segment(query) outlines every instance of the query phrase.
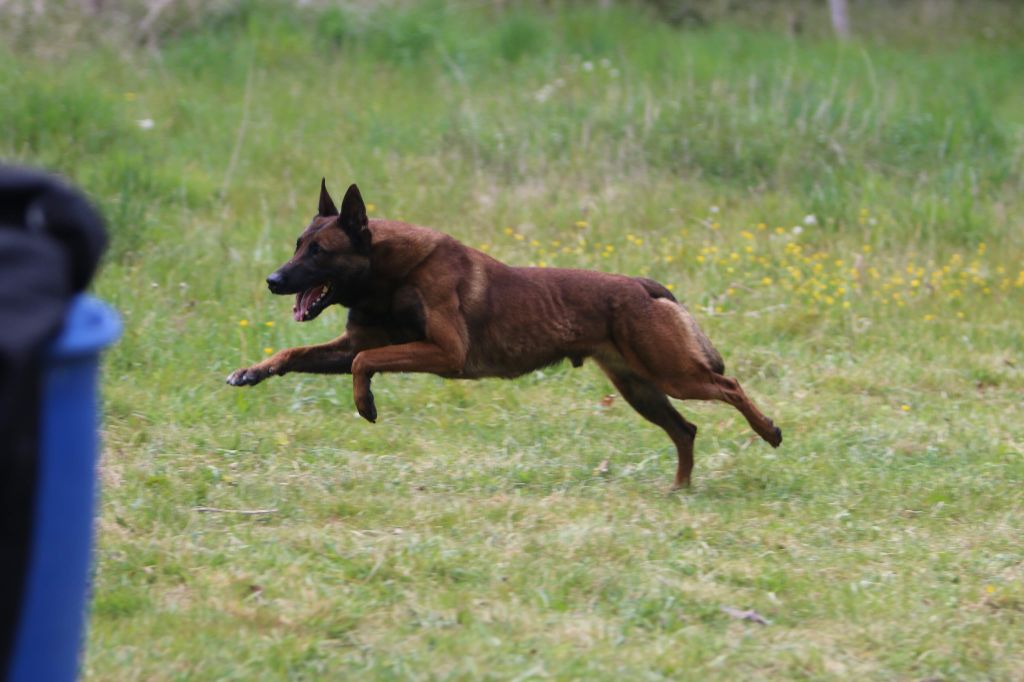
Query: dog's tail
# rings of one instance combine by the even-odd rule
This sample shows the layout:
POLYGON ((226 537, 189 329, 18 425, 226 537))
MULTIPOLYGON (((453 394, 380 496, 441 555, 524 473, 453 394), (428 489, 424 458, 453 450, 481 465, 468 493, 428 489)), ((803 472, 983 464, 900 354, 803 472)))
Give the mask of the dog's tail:
POLYGON ((723 358, 697 324, 696 321, 683 304, 679 302, 667 288, 656 281, 648 278, 636 278, 653 299, 667 299, 677 303, 682 310, 687 326, 696 339, 709 364, 710 368, 717 374, 724 374, 725 367, 723 358))

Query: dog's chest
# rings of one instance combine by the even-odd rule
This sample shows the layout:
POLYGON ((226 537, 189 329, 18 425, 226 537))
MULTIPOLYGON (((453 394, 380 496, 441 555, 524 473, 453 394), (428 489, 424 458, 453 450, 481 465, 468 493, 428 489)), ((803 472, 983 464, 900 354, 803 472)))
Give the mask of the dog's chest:
POLYGON ((426 319, 424 307, 418 293, 410 287, 405 287, 388 296, 378 298, 372 301, 365 301, 349 310, 349 325, 377 328, 386 331, 392 344, 411 342, 426 339, 426 319))

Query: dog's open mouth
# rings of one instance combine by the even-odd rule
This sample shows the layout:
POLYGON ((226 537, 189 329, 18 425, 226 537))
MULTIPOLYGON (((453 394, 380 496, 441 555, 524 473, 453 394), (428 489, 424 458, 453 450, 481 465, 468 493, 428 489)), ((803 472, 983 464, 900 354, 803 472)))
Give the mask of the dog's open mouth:
POLYGON ((324 283, 303 291, 296 295, 296 302, 293 308, 293 318, 300 322, 312 320, 319 315, 329 302, 331 287, 331 283, 324 283))

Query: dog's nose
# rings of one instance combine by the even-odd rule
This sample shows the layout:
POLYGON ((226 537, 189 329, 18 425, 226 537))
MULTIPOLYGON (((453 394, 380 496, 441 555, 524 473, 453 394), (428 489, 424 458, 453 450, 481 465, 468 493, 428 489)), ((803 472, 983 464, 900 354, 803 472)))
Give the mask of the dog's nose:
POLYGON ((284 284, 284 277, 278 272, 276 271, 268 276, 266 280, 269 288, 272 293, 278 293, 282 288, 284 284))

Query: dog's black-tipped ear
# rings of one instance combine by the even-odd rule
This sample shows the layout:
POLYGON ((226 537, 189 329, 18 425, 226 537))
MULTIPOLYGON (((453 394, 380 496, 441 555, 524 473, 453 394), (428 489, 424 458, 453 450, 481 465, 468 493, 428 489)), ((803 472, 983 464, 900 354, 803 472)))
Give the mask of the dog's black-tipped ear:
POLYGON ((321 190, 320 191, 318 214, 321 216, 334 216, 338 215, 338 211, 326 188, 325 178, 322 178, 321 190))
POLYGON ((371 235, 368 225, 368 220, 365 205, 357 186, 353 183, 348 189, 342 203, 341 212, 338 218, 339 225, 344 230, 351 240, 354 248, 358 253, 369 253, 371 241, 371 235))

